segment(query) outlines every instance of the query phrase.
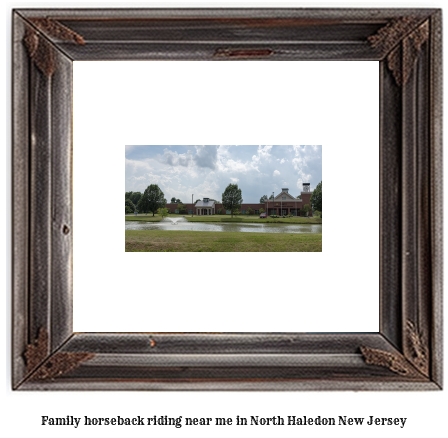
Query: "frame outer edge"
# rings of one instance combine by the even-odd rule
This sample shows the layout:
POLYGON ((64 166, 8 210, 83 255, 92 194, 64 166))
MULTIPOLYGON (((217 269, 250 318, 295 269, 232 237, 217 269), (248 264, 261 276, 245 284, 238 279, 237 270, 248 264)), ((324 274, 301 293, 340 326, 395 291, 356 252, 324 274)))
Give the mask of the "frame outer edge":
MULTIPOLYGON (((27 345, 41 326, 50 327, 51 344, 49 352, 53 352, 70 331, 71 321, 67 324, 65 311, 72 309, 69 303, 53 309, 54 301, 63 296, 70 302, 70 289, 60 290, 59 295, 54 297, 55 277, 49 270, 59 265, 55 257, 53 243, 62 254, 71 253, 71 244, 52 242, 58 229, 58 220, 71 219, 71 208, 63 209, 55 215, 55 185, 61 176, 55 176, 54 148, 60 145, 55 143, 54 130, 64 138, 65 132, 57 131, 58 125, 54 112, 53 103, 59 98, 53 94, 52 83, 41 81, 35 67, 30 65, 21 42, 21 36, 14 26, 14 66, 17 59, 21 67, 28 66, 28 70, 21 80, 26 81, 28 94, 28 78, 39 83, 32 86, 33 92, 24 96, 24 91, 17 87, 18 80, 14 71, 14 103, 18 118, 14 115, 13 136, 13 185, 14 193, 21 189, 25 200, 13 210, 14 217, 25 211, 25 218, 21 218, 17 225, 25 234, 21 235, 17 227, 13 226, 14 234, 13 249, 14 253, 13 272, 14 302, 14 361, 23 356, 24 349, 19 350, 19 345, 27 345), (36 100, 44 106, 45 114, 36 114, 36 100), (30 157, 35 141, 35 137, 40 147, 36 155, 30 157), (19 127, 18 123, 25 123, 26 134, 22 133, 17 138, 19 127), (40 250, 39 254, 29 253, 34 241, 40 250), (49 162, 40 156, 42 152, 49 155, 49 162), (41 182, 42 171, 43 166, 46 181, 41 182), (27 111, 25 116, 21 111, 25 104, 27 111), (26 167, 25 175, 16 175, 26 167), (17 273, 17 268, 25 275, 21 277, 17 273), (58 329, 62 330, 61 334, 54 334, 58 329), (17 325, 19 315, 23 320, 17 325), (18 59, 25 54, 25 60, 18 59), (43 225, 38 222, 43 217, 43 225), (17 256, 16 249, 22 252, 17 256), (50 241, 44 238, 48 234, 50 241), (31 296, 28 288, 34 292, 31 296)), ((371 388, 356 387, 360 389, 430 389, 437 389, 442 383, 442 224, 442 77, 441 52, 442 48, 441 25, 441 11, 433 11, 431 18, 431 91, 430 95, 431 115, 430 127, 431 167, 431 192, 432 302, 431 349, 432 381, 414 387, 412 382, 405 383, 403 388, 400 382, 393 382, 389 385, 383 381, 374 382, 371 388)), ((62 389, 49 383, 47 388, 38 388, 30 382, 23 382, 22 389, 62 389)), ((356 389, 343 381, 337 381, 332 389, 356 389)), ((298 389, 318 389, 310 382, 297 382, 298 389)), ((17 383, 16 374, 22 372, 24 367, 15 363, 13 381, 17 383)), ((60 285, 68 285, 65 272, 60 285)), ((66 163, 66 150, 61 153, 61 159, 66 163)), ((65 187, 60 189, 67 195, 70 191, 65 187)), ((238 387, 233 389, 250 389, 248 382, 244 388, 238 387)), ((121 389, 129 389, 129 382, 121 382, 127 387, 121 389)), ((265 389, 281 389, 273 382, 274 387, 265 389)), ((219 381, 210 386, 220 386, 219 381)), ((15 13, 17 23, 20 17, 15 13)), ((94 382, 94 387, 102 383, 94 382)), ((251 389, 264 389, 259 387, 251 389)))
POLYGON ((433 319, 431 341, 431 373, 433 381, 441 387, 443 386, 443 300, 442 296, 443 286, 443 157, 443 112, 442 108, 443 98, 443 88, 442 73, 443 69, 442 48, 442 10, 438 10, 431 17, 430 41, 431 71, 430 109, 431 113, 430 121, 431 163, 431 235, 432 257, 432 300, 433 304, 432 315, 433 319))
POLYGON ((296 8, 280 8, 276 7, 260 8, 253 7, 247 8, 173 8, 104 8, 87 9, 79 8, 63 8, 59 9, 49 8, 36 9, 24 8, 18 9, 24 17, 43 17, 50 16, 56 19, 69 16, 79 19, 87 15, 96 19, 104 17, 113 18, 118 16, 130 19, 136 19, 144 16, 154 18, 178 17, 185 18, 198 18, 203 19, 211 16, 219 18, 272 18, 273 14, 279 18, 285 18, 301 16, 306 18, 339 19, 374 19, 387 20, 411 14, 420 17, 426 17, 435 11, 435 8, 338 8, 296 8))
POLYGON ((22 43, 24 31, 24 22, 18 14, 13 13, 12 22, 13 30, 12 53, 12 95, 13 108, 12 113, 12 196, 13 201, 12 210, 12 306, 13 312, 12 319, 12 345, 13 349, 12 366, 12 387, 15 388, 25 376, 26 372, 23 356, 28 340, 29 319, 28 292, 29 258, 29 127, 29 66, 28 57, 22 43))

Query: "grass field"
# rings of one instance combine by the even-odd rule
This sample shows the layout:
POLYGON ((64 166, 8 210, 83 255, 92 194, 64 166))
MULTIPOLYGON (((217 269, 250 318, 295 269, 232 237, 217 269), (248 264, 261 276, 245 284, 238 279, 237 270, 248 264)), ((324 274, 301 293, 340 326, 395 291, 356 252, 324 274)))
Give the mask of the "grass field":
MULTIPOLYGON (((304 217, 280 218, 271 219, 273 218, 260 219, 259 216, 251 216, 247 215, 241 216, 234 216, 232 220, 231 215, 192 216, 185 215, 186 219, 191 222, 224 222, 265 223, 277 223, 300 224, 322 224, 322 218, 304 217)), ((137 216, 125 216, 125 220, 140 221, 160 221, 163 217, 156 215, 154 217, 151 215, 139 215, 137 216)), ((182 217, 182 215, 170 214, 169 217, 176 218, 182 217)))
POLYGON ((294 234, 272 233, 218 232, 178 231, 167 231, 161 230, 141 231, 127 230, 125 234, 125 252, 132 252, 322 252, 322 234, 314 233, 300 233, 294 234))
POLYGON ((136 216, 125 216, 125 221, 140 221, 153 222, 157 222, 162 220, 162 217, 157 215, 154 216, 154 217, 151 215, 140 215, 136 216))

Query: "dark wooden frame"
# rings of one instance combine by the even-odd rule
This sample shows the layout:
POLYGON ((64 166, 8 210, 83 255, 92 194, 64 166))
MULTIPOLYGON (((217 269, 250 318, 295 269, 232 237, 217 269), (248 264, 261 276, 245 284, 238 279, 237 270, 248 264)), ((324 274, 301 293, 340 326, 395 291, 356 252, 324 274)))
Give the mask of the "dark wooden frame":
POLYGON ((442 388, 442 62, 441 9, 232 9, 14 10, 13 15, 13 362, 12 387, 27 390, 69 389, 208 390, 426 390, 442 388), (226 61, 260 59, 268 61, 297 60, 379 60, 380 94, 380 333, 218 333, 72 333, 72 60, 181 59, 226 61))

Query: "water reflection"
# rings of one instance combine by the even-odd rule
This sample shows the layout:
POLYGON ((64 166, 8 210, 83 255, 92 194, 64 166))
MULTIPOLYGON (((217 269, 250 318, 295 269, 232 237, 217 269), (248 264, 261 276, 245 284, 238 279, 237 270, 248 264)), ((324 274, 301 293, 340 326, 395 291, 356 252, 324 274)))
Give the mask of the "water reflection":
POLYGON ((164 230, 169 231, 173 230, 180 231, 207 231, 230 232, 250 232, 273 233, 322 233, 322 224, 277 224, 255 223, 216 223, 194 222, 183 221, 179 221, 175 224, 171 221, 153 222, 131 221, 125 221, 125 230, 164 230))

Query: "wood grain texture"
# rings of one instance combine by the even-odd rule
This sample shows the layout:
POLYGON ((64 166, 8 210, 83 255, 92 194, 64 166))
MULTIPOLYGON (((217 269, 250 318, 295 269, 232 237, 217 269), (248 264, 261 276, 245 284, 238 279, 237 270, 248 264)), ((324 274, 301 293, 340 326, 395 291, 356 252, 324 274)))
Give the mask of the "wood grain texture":
POLYGON ((115 10, 18 10, 14 12, 14 66, 13 169, 14 205, 13 282, 14 327, 13 388, 28 390, 406 390, 434 390, 442 387, 442 192, 441 11, 433 9, 276 9, 115 10), (257 59, 269 61, 296 60, 374 60, 379 61, 380 94, 380 182, 379 205, 380 239, 380 333, 343 334, 267 333, 153 333, 85 334, 72 332, 72 92, 72 61, 102 59, 176 60, 185 59, 224 62, 257 59), (48 47, 51 58, 38 53, 38 47, 48 47), (24 359, 35 361, 27 372, 24 359), (44 348, 41 335, 48 332, 44 348))
POLYGON ((401 150, 402 138, 402 114, 401 91, 386 65, 386 61, 382 61, 379 66, 380 84, 380 199, 379 207, 380 229, 380 330, 399 350, 402 346, 402 305, 403 301, 402 290, 402 254, 401 250, 403 241, 402 226, 402 154, 401 150))
POLYGON ((443 131, 442 102, 443 90, 442 67, 443 63, 442 54, 442 11, 440 10, 431 15, 429 54, 430 62, 429 69, 430 81, 429 100, 429 110, 430 178, 430 228, 431 254, 431 296, 430 300, 431 310, 431 331, 427 334, 430 344, 431 360, 430 365, 432 378, 442 386, 443 382, 443 131))
POLYGON ((51 101, 52 115, 51 119, 52 143, 51 184, 52 188, 51 195, 52 212, 51 221, 51 251, 52 255, 51 278, 51 339, 52 352, 58 347, 73 333, 73 313, 72 294, 66 292, 72 289, 73 252, 72 231, 73 227, 72 216, 72 88, 66 84, 71 84, 73 80, 72 63, 65 55, 58 51, 55 55, 56 68, 52 78, 52 88, 51 101))
POLYGON ((12 292, 13 316, 12 343, 13 347, 12 370, 12 386, 16 387, 26 375, 26 368, 23 358, 23 354, 29 341, 28 335, 29 327, 29 302, 28 298, 29 278, 29 175, 30 170, 29 161, 29 150, 27 146, 29 141, 29 71, 28 56, 22 42, 25 31, 25 22, 18 16, 14 14, 13 51, 13 75, 12 98, 13 102, 12 121, 13 126, 12 139, 12 185, 14 192, 12 211, 12 292))

